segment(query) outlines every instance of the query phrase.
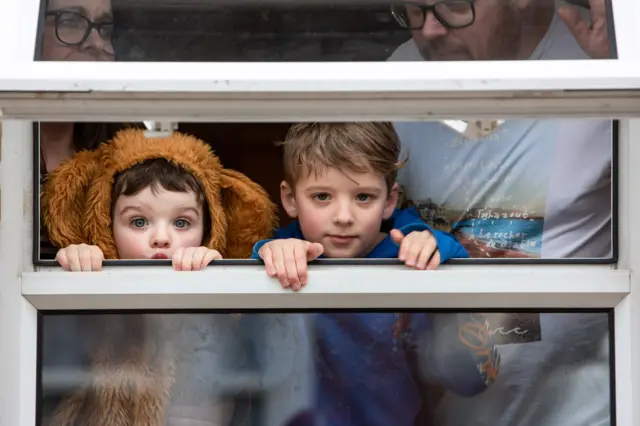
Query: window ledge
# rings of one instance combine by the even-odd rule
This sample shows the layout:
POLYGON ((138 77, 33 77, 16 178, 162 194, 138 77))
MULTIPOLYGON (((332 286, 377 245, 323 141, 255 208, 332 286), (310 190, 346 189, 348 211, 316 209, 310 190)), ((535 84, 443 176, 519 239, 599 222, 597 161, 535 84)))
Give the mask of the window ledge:
POLYGON ((554 308, 614 308, 630 291, 630 276, 628 271, 615 270, 608 266, 540 266, 490 267, 486 266, 444 267, 436 271, 418 271, 399 266, 310 266, 309 283, 302 291, 296 292, 281 289, 277 281, 268 277, 261 266, 214 266, 198 272, 176 272, 168 267, 106 267, 102 272, 84 273, 65 272, 57 268, 22 274, 22 295, 39 310, 164 309, 307 309, 332 308, 497 308, 554 308))

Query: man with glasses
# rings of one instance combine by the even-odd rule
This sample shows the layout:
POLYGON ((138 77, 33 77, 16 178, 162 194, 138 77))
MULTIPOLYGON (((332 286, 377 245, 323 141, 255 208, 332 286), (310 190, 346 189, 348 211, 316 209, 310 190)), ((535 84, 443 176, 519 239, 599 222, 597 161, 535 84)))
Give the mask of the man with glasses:
MULTIPOLYGON (((481 120, 442 122, 399 122, 394 124, 409 158, 398 177, 407 198, 419 207, 424 219, 434 225, 452 230, 474 258, 602 258, 611 256, 611 175, 612 125, 610 121, 570 119, 528 120, 522 119, 501 121, 481 120)), ((468 399, 446 392, 436 404, 436 426, 574 426, 610 424, 610 387, 607 314, 583 313, 495 316, 494 336, 500 343, 501 371, 497 382, 483 393, 468 399)), ((604 0, 581 1, 588 7, 578 8, 550 0, 412 0, 393 3, 391 13, 399 25, 411 31, 412 38, 397 49, 388 60, 397 61, 608 59, 611 55, 604 0)))
MULTIPOLYGON (((568 5, 559 6, 556 13, 554 0, 441 0, 433 2, 417 0, 392 3, 392 14, 399 25, 412 31, 413 38, 395 50, 390 60, 504 60, 545 59, 602 59, 611 57, 606 22, 605 0, 589 0, 592 5, 590 14, 568 5), (574 39, 568 39, 569 32, 574 39), (582 48, 572 52, 577 47, 582 48)), ((588 1, 574 0, 579 3, 588 1)))

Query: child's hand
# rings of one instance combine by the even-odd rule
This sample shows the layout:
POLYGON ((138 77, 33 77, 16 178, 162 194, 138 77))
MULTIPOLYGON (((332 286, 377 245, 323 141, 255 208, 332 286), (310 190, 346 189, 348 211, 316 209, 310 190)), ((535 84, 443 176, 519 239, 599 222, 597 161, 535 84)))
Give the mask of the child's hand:
POLYGON ((307 283, 307 262, 315 259, 323 253, 324 249, 322 245, 318 243, 313 243, 297 239, 284 239, 282 240, 273 240, 266 243, 261 247, 258 253, 265 264, 267 274, 272 277, 277 277, 281 284, 285 288, 290 287, 294 292, 298 290, 307 283))
POLYGON ((218 251, 207 248, 207 247, 202 246, 200 247, 196 247, 180 248, 175 251, 172 256, 172 264, 175 271, 195 271, 200 270, 208 265, 212 261, 215 259, 222 259, 221 255, 218 251))
POLYGON ((82 244, 77 245, 71 245, 58 251, 56 255, 56 259, 63 269, 67 271, 100 271, 102 267, 102 263, 104 259, 103 251, 97 246, 82 244))
POLYGON ((394 242, 400 245, 398 259, 404 262, 406 266, 421 270, 428 269, 436 269, 440 262, 440 255, 437 247, 437 243, 431 232, 427 230, 423 231, 416 231, 410 232, 406 237, 400 230, 393 229, 390 234, 394 242))

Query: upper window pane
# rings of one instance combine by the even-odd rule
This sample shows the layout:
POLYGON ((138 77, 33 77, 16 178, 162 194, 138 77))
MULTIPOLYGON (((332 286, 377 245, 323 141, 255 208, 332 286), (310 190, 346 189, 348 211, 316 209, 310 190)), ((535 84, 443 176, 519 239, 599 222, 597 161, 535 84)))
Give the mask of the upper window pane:
POLYGON ((289 0, 203 0, 186 2, 173 0, 42 0, 38 41, 35 53, 36 60, 61 61, 102 61, 251 62, 344 61, 495 60, 616 58, 616 53, 610 0, 573 0, 556 4, 555 0, 541 0, 533 2, 494 0, 426 0, 404 1, 382 0, 354 0, 339 2, 320 0, 309 2, 289 0))

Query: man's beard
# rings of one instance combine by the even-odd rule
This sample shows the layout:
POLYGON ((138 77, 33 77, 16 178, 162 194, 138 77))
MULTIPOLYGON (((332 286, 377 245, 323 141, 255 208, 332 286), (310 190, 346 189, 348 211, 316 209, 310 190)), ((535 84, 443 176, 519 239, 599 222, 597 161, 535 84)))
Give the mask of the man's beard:
POLYGON ((448 39, 440 38, 429 42, 420 48, 420 54, 425 60, 442 61, 449 61, 474 60, 468 48, 463 44, 453 44, 448 39))

